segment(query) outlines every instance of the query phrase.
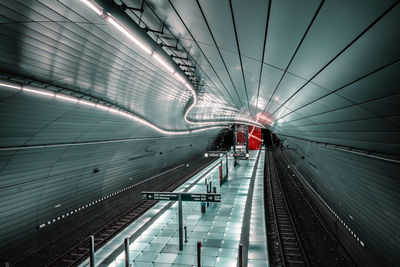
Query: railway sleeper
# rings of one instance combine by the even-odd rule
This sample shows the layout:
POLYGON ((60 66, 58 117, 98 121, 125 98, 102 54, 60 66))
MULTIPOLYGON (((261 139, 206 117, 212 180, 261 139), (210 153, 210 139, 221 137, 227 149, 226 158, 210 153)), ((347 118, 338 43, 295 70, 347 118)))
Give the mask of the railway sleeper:
POLYGON ((298 257, 302 257, 302 255, 298 253, 294 253, 286 252, 285 255, 287 256, 298 257))
POLYGON ((289 261, 288 259, 288 263, 297 264, 304 264, 304 261, 289 261))
POLYGON ((293 237, 282 237, 282 238, 284 241, 287 240, 297 240, 293 237))
POLYGON ((77 260, 67 259, 62 259, 62 262, 71 263, 73 263, 77 260))

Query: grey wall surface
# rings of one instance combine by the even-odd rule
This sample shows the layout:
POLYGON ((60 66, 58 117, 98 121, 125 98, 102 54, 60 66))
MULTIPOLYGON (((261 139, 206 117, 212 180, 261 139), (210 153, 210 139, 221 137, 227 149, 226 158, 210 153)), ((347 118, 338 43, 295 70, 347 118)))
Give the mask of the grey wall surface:
MULTIPOLYGON (((162 135, 144 126, 95 109, 82 108, 77 105, 59 102, 55 99, 51 100, 38 96, 33 96, 5 90, 1 90, 0 121, 0 240, 2 256, 5 256, 8 249, 32 241, 40 232, 39 226, 67 213, 148 178, 152 176, 201 156, 213 142, 218 133, 216 130, 181 136, 170 136, 162 135), (98 174, 92 171, 98 167, 98 174)), ((52 230, 57 234, 57 226, 52 230)))
MULTIPOLYGON (((154 42, 170 45, 162 48, 165 57, 173 56, 190 57, 190 61, 174 58, 174 68, 183 63, 197 66, 193 74, 202 83, 202 98, 187 116, 193 120, 231 120, 239 118, 256 119, 297 147, 297 153, 303 152, 306 160, 300 160, 295 151, 289 150, 292 159, 326 200, 347 218, 350 213, 354 219, 349 222, 359 233, 368 248, 374 248, 384 257, 392 258, 398 250, 398 212, 399 197, 398 166, 370 160, 353 155, 323 150, 316 146, 289 138, 294 137, 393 155, 400 156, 400 89, 399 85, 400 55, 400 2, 395 0, 299 1, 234 0, 230 1, 145 0, 144 12, 118 9, 119 1, 98 1, 92 3, 113 5, 125 18, 126 28, 133 25, 165 30, 165 35, 149 31, 148 35, 154 42)), ((129 184, 128 176, 140 179, 158 172, 161 164, 172 166, 205 150, 209 140, 216 136, 216 131, 204 132, 194 135, 167 137, 126 119, 103 111, 9 89, 1 88, 0 93, 0 164, 1 232, 3 240, 14 238, 14 229, 28 232, 43 221, 58 215, 54 206, 62 202, 60 210, 74 207, 129 184), (48 144, 52 147, 35 148, 31 146, 48 144), (100 173, 91 173, 96 166, 100 173)), ((67 94, 79 93, 138 114, 162 128, 172 130, 183 130, 195 127, 184 120, 185 109, 191 102, 191 96, 184 85, 108 23, 78 0, 5 0, 0 2, 0 79, 51 87, 52 91, 68 89, 67 94)), ((129 6, 138 6, 137 0, 123 0, 129 6)))
POLYGON ((399 244, 400 238, 400 182, 399 177, 400 165, 354 154, 330 149, 287 137, 284 144, 286 154, 292 162, 312 187, 324 200, 340 218, 336 219, 339 225, 343 225, 342 221, 351 229, 349 233, 353 232, 364 244, 363 250, 368 254, 377 254, 381 261, 395 266, 399 264, 400 248, 399 244))

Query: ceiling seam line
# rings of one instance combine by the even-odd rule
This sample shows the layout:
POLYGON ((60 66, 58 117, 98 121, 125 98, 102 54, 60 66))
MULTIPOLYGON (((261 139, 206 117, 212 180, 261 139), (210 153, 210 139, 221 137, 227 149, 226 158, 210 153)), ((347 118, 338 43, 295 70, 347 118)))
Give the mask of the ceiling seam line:
MULTIPOLYGON (((113 105, 114 104, 120 106, 120 104, 117 104, 118 96, 120 94, 116 94, 115 97, 113 105)), ((71 31, 73 30, 68 29, 68 31, 75 35, 76 35, 82 38, 80 35, 75 32, 71 31)), ((129 49, 131 48, 125 45, 118 39, 115 39, 124 46, 125 46, 129 49)), ((114 74, 120 77, 122 76, 118 73, 116 73, 114 74)), ((46 28, 47 28, 52 31, 53 31, 52 29, 45 26, 42 26, 46 28)), ((153 62, 146 61, 150 63, 148 64, 154 65, 153 62)), ((103 33, 104 31, 103 29, 98 27, 103 33)), ((116 86, 119 82, 120 81, 116 81, 116 86)), ((112 102, 112 99, 111 99, 107 102, 112 102)), ((55 12, 62 16, 62 15, 58 13, 59 12, 53 11, 55 12)), ((124 61, 130 65, 128 61, 124 61)), ((81 26, 77 25, 78 27, 82 28, 81 26)), ((149 70, 151 70, 150 68, 146 66, 149 70)), ((132 59, 136 62, 138 61, 136 60, 132 59)), ((166 81, 169 81, 169 79, 166 79, 166 81)), ((143 77, 139 75, 138 77, 143 77)), ((89 87, 89 92, 91 91, 89 87)), ((153 76, 152 76, 153 78, 155 77, 153 76)), ((22 13, 21 15, 23 16, 22 13)), ((145 76, 144 78, 146 78, 145 76)), ((142 80, 141 78, 140 80, 142 80)), ((179 89, 179 86, 178 87, 179 89)))
MULTIPOLYGON (((264 61, 263 65, 264 64, 273 68, 279 70, 283 72, 284 70, 284 69, 264 61)), ((307 79, 297 74, 287 71, 287 74, 289 74, 299 78, 305 81, 307 80, 307 79)), ((245 55, 241 54, 243 58, 247 58, 261 63, 262 61, 257 59, 250 56, 245 55)), ((196 42, 211 47, 216 48, 216 46, 205 42, 199 41, 196 42)), ((226 51, 230 53, 236 54, 236 52, 230 50, 225 48, 220 47, 220 50, 226 51)), ((189 38, 181 37, 180 37, 180 39, 184 39, 188 41, 195 41, 189 38)), ((310 83, 314 84, 325 89, 327 89, 316 83, 311 81, 310 83)), ((163 34, 167 36, 169 35, 167 34, 163 34)))
MULTIPOLYGON (((246 95, 248 108, 250 116, 251 116, 251 112, 249 100, 247 87, 245 78, 243 66, 240 49, 237 33, 236 25, 234 15, 232 3, 232 0, 229 0, 233 27, 234 29, 236 43, 238 51, 238 57, 239 57, 243 81, 246 95)), ((254 114, 253 115, 254 117, 254 114)))
MULTIPOLYGON (((32 83, 36 83, 40 84, 39 88, 45 89, 56 93, 59 92, 68 92, 68 94, 76 97, 80 99, 88 100, 82 97, 89 97, 90 101, 94 103, 98 103, 108 107, 115 107, 123 111, 125 111, 140 119, 145 121, 157 128, 163 131, 176 132, 202 130, 208 129, 210 130, 216 127, 220 127, 222 128, 226 127, 226 124, 237 123, 241 123, 248 124, 246 123, 254 124, 254 123, 241 120, 234 120, 236 119, 221 121, 215 121, 216 125, 203 126, 195 128, 183 129, 165 129, 160 127, 153 121, 149 119, 144 115, 135 110, 130 108, 126 108, 122 106, 117 103, 112 103, 111 101, 107 101, 95 96, 61 86, 56 85, 50 82, 51 83, 44 82, 42 81, 24 77, 19 75, 13 75, 17 78, 25 79, 23 82, 19 81, 15 81, 19 84, 26 85, 24 84, 32 85, 32 83), (27 80, 31 80, 28 83, 27 80)), ((21 91, 16 94, 23 93, 21 91)), ((74 111, 71 110, 66 113, 74 111)), ((48 126, 44 126, 45 129, 48 126)), ((24 143, 30 141, 29 140, 24 143)))
POLYGON ((202 15, 204 21, 214 42, 214 43, 223 63, 223 64, 232 84, 237 96, 242 107, 243 107, 243 104, 241 100, 237 90, 234 84, 231 76, 229 72, 225 62, 217 44, 213 34, 207 20, 198 0, 196 0, 197 3, 200 11, 202 15))
MULTIPOLYGON (((126 64, 132 65, 132 63, 128 61, 124 60, 122 61, 126 64)), ((70 53, 64 51, 65 53, 70 55, 74 57, 78 57, 70 53)), ((138 61, 132 58, 131 59, 135 62, 133 63, 138 63, 138 61)), ((69 30, 72 34, 73 33, 82 38, 81 36, 69 30)), ((58 68, 58 69, 67 71, 67 69, 63 68, 58 68)), ((53 32, 54 32, 51 28, 47 28, 45 25, 44 27, 48 29, 53 32)), ((120 76, 120 74, 115 72, 114 73, 115 75, 120 76)), ((32 30, 34 32, 41 33, 37 31, 35 31, 37 30, 29 29, 32 30)), ((44 43, 40 41, 32 37, 31 37, 39 42, 44 43)), ((61 64, 64 65, 68 66, 67 64, 63 63, 61 64)), ((25 57, 31 60, 34 60, 31 58, 25 57)), ((150 68, 148 66, 144 66, 148 69, 150 68)), ((70 39, 71 41, 76 43, 76 42, 70 39)), ((89 61, 85 60, 86 62, 90 63, 89 61)), ((121 44, 125 46, 124 44, 120 42, 121 44)), ((43 44, 47 45, 49 44, 45 43, 43 44)), ((84 71, 87 72, 89 75, 89 72, 88 71, 84 71)), ((144 77, 139 75, 138 77, 144 77)), ((151 64, 155 66, 155 65, 150 62, 151 64)), ((141 79, 139 80, 146 81, 142 79, 141 79)), ((88 55, 89 57, 94 58, 92 57, 88 55)), ((55 39, 49 38, 53 40, 55 39)), ((126 46, 128 49, 130 48, 126 46)), ((91 50, 89 51, 93 51, 93 52, 95 51, 91 50)), ((65 58, 63 57, 63 59, 67 59, 65 58)), ((122 66, 124 65, 119 64, 122 66)), ((147 79, 146 77, 143 78, 147 79)), ((92 43, 92 44, 96 45, 93 43, 92 43)), ((125 55, 129 56, 126 54, 125 54, 125 55)), ((112 66, 110 65, 109 65, 110 67, 112 66)), ((85 77, 87 76, 82 76, 85 77)), ((35 22, 34 20, 33 22, 35 22)), ((34 47, 36 47, 35 45, 34 47)), ((107 52, 109 52, 108 50, 107 52)), ((161 81, 160 79, 159 81, 161 81)))
MULTIPOLYGON (((131 49, 119 40, 110 35, 111 37, 115 39, 124 46, 133 51, 139 57, 144 59, 140 54, 131 49)), ((77 36, 79 36, 79 38, 84 38, 84 37, 77 33, 67 28, 68 32, 69 32, 77 36)), ((97 36, 95 36, 96 38, 101 40, 101 41, 106 43, 115 49, 117 49, 116 47, 109 44, 104 40, 97 36)), ((99 48, 103 48, 101 46, 91 41, 89 41, 90 43, 99 48)), ((57 33, 53 29, 46 26, 42 26, 52 32, 57 33)), ((70 38, 67 37, 65 38, 74 43, 79 44, 79 43, 74 40, 70 38)), ((31 28, 28 28, 32 31, 37 33, 42 34, 41 32, 31 28)), ((108 34, 103 28, 97 27, 97 28, 103 32, 103 33, 108 34)), ((45 44, 48 45, 48 44, 30 36, 30 38, 37 40, 37 41, 45 44)), ((49 37, 46 34, 46 37, 55 41, 57 41, 56 39, 49 37)), ((89 33, 86 29, 80 26, 78 27, 89 33)), ((75 48, 65 45, 66 46, 74 50, 76 50, 75 48)), ((132 59, 135 63, 139 61, 133 58, 132 59)), ((55 11, 53 11, 61 16, 63 16, 61 14, 55 11)), ((73 54, 66 52, 64 52, 70 55, 74 56, 73 54)), ((92 56, 87 55, 91 58, 95 59, 97 59, 92 56)), ((91 49, 89 50, 95 53, 97 52, 91 49)), ((95 23, 87 22, 91 24, 96 25, 95 23)), ((79 16, 81 15, 75 12, 73 12, 79 16)), ((21 16, 25 16, 23 14, 19 13, 21 16)), ((30 22, 36 23, 36 21, 32 21, 30 22)), ((71 23, 75 24, 75 22, 71 21, 71 23)), ((130 65, 128 61, 123 61, 126 62, 130 65)), ((108 49, 107 52, 111 53, 108 49)), ((146 62, 153 63, 149 61, 148 61, 146 62)), ((125 52, 124 54, 128 56, 125 52)), ((155 66, 157 65, 153 64, 151 64, 155 66)), ((146 68, 148 68, 147 65, 146 68)), ((108 24, 103 24, 106 25, 108 24)))
MULTIPOLYGON (((131 47, 126 45, 118 39, 109 34, 109 35, 122 45, 126 47, 130 50, 133 50, 130 48, 131 47)), ((137 55, 145 60, 151 65, 153 66, 157 66, 152 62, 147 60, 134 51, 137 55)), ((144 81, 147 81, 140 78, 142 77, 146 79, 149 80, 148 78, 143 76, 144 75, 138 75, 139 78, 136 79, 144 81)), ((169 82, 174 81, 169 79, 170 77, 164 78, 166 77, 161 77, 166 80, 165 81, 169 82)), ((115 98, 115 103, 113 104, 120 106, 120 104, 116 104, 117 102, 118 95, 116 95, 115 98)), ((108 34, 104 29, 96 26, 99 30, 108 34)), ((80 36, 80 35, 72 31, 73 30, 68 29, 68 31, 69 31, 76 35, 80 36)), ((127 64, 133 66, 129 61, 122 60, 127 64)), ((173 84, 173 86, 178 87, 176 88, 182 89, 179 85, 173 84)), ((147 69, 151 71, 151 67, 144 65, 147 69)), ((134 61, 134 62, 138 62, 139 61, 132 58, 130 59, 134 61)), ((156 77, 153 75, 151 75, 151 80, 152 80, 156 77)), ((120 77, 121 77, 121 74, 117 73, 114 74, 120 77)), ((86 32, 87 30, 82 27, 78 25, 77 24, 78 27, 84 29, 86 32)), ((160 82, 164 82, 161 79, 160 81, 158 77, 156 79, 160 82)), ((75 12, 74 13, 81 17, 81 15, 75 12)), ((98 36, 98 38, 104 42, 105 41, 100 38, 98 36)), ((53 12, 55 12, 62 16, 64 16, 55 11, 53 12)), ((116 81, 116 85, 117 84, 121 81, 116 81)), ((162 88, 161 84, 158 85, 162 88)), ((190 99, 190 98, 191 97, 187 98, 190 99)))
MULTIPOLYGON (((342 131, 327 131, 329 130, 323 131, 317 131, 319 130, 312 131, 308 130, 307 133, 311 133, 309 132, 316 133, 379 133, 377 134, 386 133, 392 133, 399 134, 400 132, 400 131, 392 132, 394 131, 342 131)), ((346 141, 350 140, 352 139, 346 139, 346 141)), ((389 143, 392 144, 396 144, 394 143, 389 143)))
MULTIPOLYGON (((185 28, 188 32, 199 49, 210 66, 212 68, 218 79, 221 83, 224 88, 232 100, 235 106, 239 109, 238 103, 237 102, 230 93, 226 86, 222 81, 215 69, 209 60, 193 35, 184 22, 182 18, 179 14, 175 7, 172 3, 171 0, 168 0, 168 1, 178 17, 181 21, 185 28)), ((216 86, 214 82, 210 79, 210 80, 215 86, 221 94, 225 96, 220 89, 216 86)))
MULTIPOLYGON (((312 26, 316 19, 326 0, 322 0, 319 5, 308 25, 305 32, 304 33, 292 56, 282 75, 269 99, 265 107, 264 108, 263 112, 266 110, 280 85, 286 73, 294 59, 297 54, 297 53, 305 39, 312 26)), ((269 118, 273 113, 266 117, 269 118)))
POLYGON ((259 80, 258 85, 256 102, 255 109, 255 113, 257 112, 258 108, 258 104, 260 88, 262 76, 263 69, 264 63, 265 51, 267 39, 269 25, 270 17, 270 13, 272 2, 272 0, 269 0, 268 8, 267 13, 266 25, 265 30, 263 47, 262 58, 261 62, 259 80))
MULTIPOLYGON (((181 46, 185 51, 187 55, 191 57, 195 64, 204 74, 208 79, 212 82, 210 78, 207 74, 197 62, 193 56, 189 53, 185 47, 181 44, 181 46)), ((225 95, 221 93, 221 96, 218 96, 219 102, 222 105, 224 105, 224 101, 222 101, 222 98, 225 99, 226 103, 230 103, 225 95)), ((143 0, 144 2, 150 9, 153 13, 159 20, 161 23, 161 20, 154 10, 153 9, 147 2, 146 0, 143 0)), ((178 38, 173 34, 167 25, 164 25, 164 26, 169 32, 172 37, 179 43, 180 43, 178 38)), ((178 56, 176 52, 174 50, 170 49, 175 56, 178 56)), ((214 90, 210 87, 209 87, 213 94, 216 95, 217 95, 214 90)), ((137 17, 138 19, 139 17, 133 12, 135 11, 131 10, 131 13, 137 17)), ((162 41, 160 42, 166 43, 159 37, 158 38, 162 41)), ((184 63, 185 62, 181 59, 179 59, 180 61, 184 63)), ((147 24, 142 21, 144 25, 148 26, 147 25, 147 24)), ((213 85, 218 89, 217 86, 213 85)))
MULTIPOLYGON (((369 151, 367 150, 354 147, 345 146, 317 141, 307 139, 283 134, 279 134, 286 137, 300 140, 304 142, 315 143, 316 145, 324 147, 328 149, 332 149, 342 151, 344 152, 356 154, 381 160, 386 161, 387 161, 399 164, 400 162, 398 155, 379 152, 377 151, 369 151), (395 159, 382 157, 373 155, 374 153, 377 154, 383 155, 385 156, 396 157, 395 159), (356 149, 362 152, 358 152, 353 149, 356 149)), ((339 138, 334 138, 337 139, 339 138)))
MULTIPOLYGON (((368 118, 363 118, 353 119, 337 121, 329 122, 324 122, 308 124, 305 124, 297 126, 281 127, 284 128, 288 128, 292 127, 297 129, 298 128, 303 127, 314 126, 330 124, 342 123, 346 122, 361 121, 377 119, 381 119, 380 118, 374 117, 370 117, 368 118)), ((392 117, 394 116, 389 116, 389 118, 392 117)))
MULTIPOLYGON (((360 105, 371 102, 377 101, 385 98, 389 98, 395 96, 399 96, 400 94, 400 93, 397 93, 389 96, 385 96, 362 102, 358 103, 354 103, 350 105, 345 106, 338 108, 333 109, 314 114, 289 121, 285 122, 286 123, 290 123, 305 119, 312 118, 312 117, 330 113, 330 112, 334 112, 339 110, 360 105)), ((384 118, 393 117, 391 116, 384 116, 372 113, 373 114, 379 116, 374 118, 375 119, 380 118, 384 118)))
MULTIPOLYGON (((174 137, 170 136, 159 136, 155 137, 145 137, 133 138, 117 139, 107 140, 89 141, 85 142, 65 143, 43 144, 25 145, 21 146, 1 147, 0 146, 0 151, 20 150, 27 149, 45 148, 50 147, 76 146, 87 145, 94 145, 112 143, 124 142, 137 141, 152 140, 165 139, 178 138, 178 136, 174 137)), ((200 134, 198 134, 194 133, 189 136, 190 135, 186 135, 185 138, 189 137, 202 136, 204 135, 200 134)))
MULTIPOLYGON (((337 92, 349 86, 366 78, 386 68, 396 64, 400 62, 400 58, 394 61, 379 68, 373 71, 354 80, 350 82, 345 85, 338 88, 304 105, 290 112, 279 118, 284 118, 289 115, 301 109, 318 101, 328 96, 333 94, 338 95, 337 92)), ((363 104, 367 102, 365 102, 361 102, 357 104, 363 104)), ((378 98, 374 100, 377 100, 382 98, 378 98)))
POLYGON ((400 3, 400 1, 398 1, 393 4, 366 28, 354 39, 347 45, 335 56, 323 67, 315 74, 303 85, 295 92, 283 103, 272 113, 268 116, 270 117, 274 114, 292 98, 300 91, 312 80, 319 74, 327 67, 350 47, 358 40, 369 30, 377 23, 398 4, 400 3))

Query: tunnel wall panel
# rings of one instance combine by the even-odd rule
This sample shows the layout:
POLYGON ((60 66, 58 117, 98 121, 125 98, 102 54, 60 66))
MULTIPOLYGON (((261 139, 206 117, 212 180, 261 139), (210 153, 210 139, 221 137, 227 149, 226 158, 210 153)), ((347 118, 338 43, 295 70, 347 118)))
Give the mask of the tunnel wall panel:
POLYGON ((186 163, 194 158, 202 155, 213 142, 215 134, 206 135, 184 136, 174 137, 148 141, 144 140, 109 144, 90 145, 91 149, 85 146, 57 148, 58 155, 54 155, 54 148, 46 148, 23 150, 13 155, 4 151, 0 151, 2 162, 7 161, 0 174, 0 181, 4 182, 0 189, 0 199, 2 204, 0 208, 0 242, 2 251, 7 251, 7 248, 33 240, 40 232, 39 225, 96 200, 162 172, 186 163), (135 158, 136 155, 143 155, 150 152, 151 156, 135 158), (48 158, 49 156, 54 157, 50 168, 48 158), (99 168, 99 173, 93 173, 93 168, 99 168), (13 162, 18 162, 17 166, 13 162))
MULTIPOLYGON (((136 122, 117 115, 94 108, 59 101, 55 99, 9 90, 0 90, 10 94, 0 94, 2 101, 0 109, 0 240, 2 256, 19 246, 27 250, 43 246, 46 242, 41 236, 43 230, 39 226, 55 219, 58 224, 57 218, 77 209, 86 205, 132 185, 137 184, 150 177, 182 165, 204 154, 213 144, 221 129, 183 135, 164 135, 136 122)), ((52 226, 50 230, 46 230, 47 234, 58 234, 58 226, 52 226)), ((79 211, 68 217, 79 216, 79 211)))
MULTIPOLYGON (((287 138, 284 142, 284 151, 294 165, 318 194, 333 210, 341 218, 335 222, 339 225, 348 225, 349 233, 353 232, 364 244, 363 248, 366 254, 373 253, 383 262, 398 265, 399 261, 400 250, 398 245, 400 241, 400 230, 398 226, 400 219, 400 182, 399 178, 400 166, 396 164, 336 150, 329 149, 292 138, 287 138)), ((362 244, 358 242, 359 247, 362 244)))

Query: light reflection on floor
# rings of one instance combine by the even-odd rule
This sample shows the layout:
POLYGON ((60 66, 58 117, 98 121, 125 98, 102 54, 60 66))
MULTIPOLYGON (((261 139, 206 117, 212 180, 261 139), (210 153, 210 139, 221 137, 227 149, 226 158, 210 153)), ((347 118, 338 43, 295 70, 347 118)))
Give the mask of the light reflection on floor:
MULTIPOLYGON (((183 251, 178 251, 178 229, 177 204, 176 202, 135 240, 131 242, 129 256, 132 266, 195 266, 197 259, 196 245, 198 241, 202 242, 201 256, 202 266, 237 266, 238 248, 240 241, 243 217, 250 180, 256 157, 256 151, 252 151, 249 161, 240 161, 240 165, 234 168, 232 159, 229 164, 229 179, 223 186, 219 188, 219 175, 217 166, 210 173, 191 188, 190 192, 206 192, 205 179, 212 182, 212 186, 216 186, 217 193, 221 193, 222 203, 210 203, 205 214, 201 214, 200 202, 183 202, 183 225, 187 227, 188 240, 184 245, 183 251)), ((261 224, 265 225, 263 213, 262 183, 263 165, 264 158, 261 154, 255 182, 251 220, 249 251, 249 266, 267 266, 265 236, 265 229, 261 224)), ((96 252, 96 262, 100 262, 108 255, 112 247, 117 247, 121 241, 114 241, 119 243, 113 246, 109 244, 110 249, 103 249, 106 253, 96 252)), ((125 266, 125 256, 122 252, 109 266, 125 266)), ((196 175, 176 191, 181 191, 200 176, 196 175)), ((151 216, 162 208, 154 206, 155 210, 147 212, 151 216)))

